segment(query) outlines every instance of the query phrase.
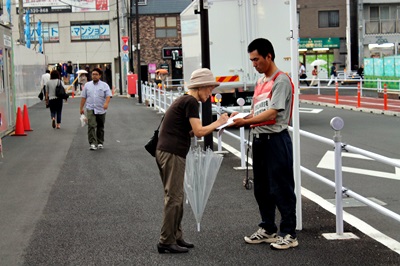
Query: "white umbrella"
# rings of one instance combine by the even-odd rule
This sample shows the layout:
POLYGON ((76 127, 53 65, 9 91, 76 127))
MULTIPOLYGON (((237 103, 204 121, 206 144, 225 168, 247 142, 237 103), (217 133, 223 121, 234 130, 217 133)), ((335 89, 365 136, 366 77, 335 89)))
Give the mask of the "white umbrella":
POLYGON ((318 59, 314 61, 309 65, 314 66, 318 66, 327 64, 327 63, 326 61, 321 59, 318 59))
POLYGON ((209 148, 204 152, 201 147, 190 149, 186 158, 186 163, 184 185, 185 192, 192 208, 197 224, 197 230, 200 231, 200 222, 213 185, 223 159, 221 155, 216 154, 209 148))
POLYGON ((86 74, 89 73, 85 70, 81 69, 82 70, 79 70, 75 73, 79 74, 83 74, 82 73, 86 74))

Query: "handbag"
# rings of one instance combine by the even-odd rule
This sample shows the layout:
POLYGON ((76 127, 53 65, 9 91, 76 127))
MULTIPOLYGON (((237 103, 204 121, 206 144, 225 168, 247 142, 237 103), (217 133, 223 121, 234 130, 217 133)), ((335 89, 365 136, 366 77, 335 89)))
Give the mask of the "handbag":
POLYGON ((42 91, 41 91, 38 96, 38 98, 42 101, 43 100, 43 96, 44 96, 42 91))
POLYGON ((159 129, 161 125, 164 118, 164 116, 163 116, 157 129, 155 130, 153 135, 148 142, 144 146, 147 151, 154 157, 155 157, 156 150, 158 142, 159 129))
POLYGON ((57 98, 63 99, 67 99, 69 96, 65 91, 65 89, 61 83, 61 82, 59 79, 55 90, 55 94, 57 98))

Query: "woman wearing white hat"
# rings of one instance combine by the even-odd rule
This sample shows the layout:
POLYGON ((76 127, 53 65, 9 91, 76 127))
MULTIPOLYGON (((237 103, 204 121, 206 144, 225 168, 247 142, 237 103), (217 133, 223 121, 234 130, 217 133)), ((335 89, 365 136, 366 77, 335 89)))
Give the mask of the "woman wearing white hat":
POLYGON ((184 241, 182 232, 181 223, 183 215, 184 187, 183 185, 185 170, 185 159, 190 147, 191 137, 193 134, 197 137, 202 137, 211 133, 218 127, 228 121, 228 114, 221 115, 219 119, 206 126, 203 126, 199 116, 199 101, 206 102, 215 87, 219 86, 210 70, 206 68, 202 68, 194 71, 191 76, 188 93, 180 97, 170 106, 165 115, 160 131, 156 154, 156 160, 160 173, 164 188, 164 203, 163 220, 160 238, 157 248, 159 253, 183 253, 188 252, 188 248, 194 248, 193 244, 184 241))

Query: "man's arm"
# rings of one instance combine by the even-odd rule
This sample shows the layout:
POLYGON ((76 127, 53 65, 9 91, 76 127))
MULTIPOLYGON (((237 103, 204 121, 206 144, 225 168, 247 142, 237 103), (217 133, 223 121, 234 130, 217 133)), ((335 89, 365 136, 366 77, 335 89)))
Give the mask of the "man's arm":
POLYGON ((103 107, 106 111, 108 108, 108 106, 111 98, 112 97, 108 96, 107 95, 106 100, 103 107))
POLYGON ((83 109, 85 105, 86 101, 86 98, 81 97, 83 98, 81 98, 80 107, 80 114, 84 114, 84 109, 83 109))
POLYGON ((272 109, 268 109, 256 116, 251 115, 245 118, 242 118, 234 119, 234 123, 231 126, 241 127, 247 125, 258 124, 266 121, 275 119, 278 113, 278 110, 272 109))

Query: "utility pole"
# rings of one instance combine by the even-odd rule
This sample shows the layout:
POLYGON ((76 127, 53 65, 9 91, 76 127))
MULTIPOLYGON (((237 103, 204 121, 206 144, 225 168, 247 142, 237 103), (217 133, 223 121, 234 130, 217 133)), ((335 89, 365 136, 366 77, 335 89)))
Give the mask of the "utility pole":
POLYGON ((347 20, 346 33, 347 54, 347 58, 346 62, 347 68, 347 73, 344 74, 350 75, 351 71, 351 44, 350 25, 350 0, 346 0, 346 16, 347 20))
MULTIPOLYGON (((208 12, 208 0, 199 0, 200 10, 200 14, 201 42, 202 68, 210 68, 210 58, 209 35, 208 12)), ((212 116, 211 99, 210 98, 204 103, 202 103, 202 121, 203 127, 212 123, 212 116)), ((213 151, 213 134, 211 134, 204 136, 204 150, 208 147, 213 151)))
POLYGON ((138 94, 138 103, 141 104, 142 102, 141 82, 141 72, 140 45, 140 41, 139 22, 139 15, 138 0, 136 0, 136 30, 137 44, 136 48, 137 54, 137 82, 138 86, 137 90, 138 94))
POLYGON ((121 58, 121 46, 120 25, 119 21, 120 19, 119 0, 116 0, 117 16, 117 22, 118 40, 118 62, 120 71, 119 83, 119 87, 120 95, 124 94, 123 93, 122 84, 122 75, 121 58))
POLYGON ((19 11, 18 18, 19 24, 18 22, 19 30, 19 34, 20 36, 19 41, 21 45, 25 45, 25 38, 24 23, 23 19, 24 13, 23 0, 19 0, 19 11))

